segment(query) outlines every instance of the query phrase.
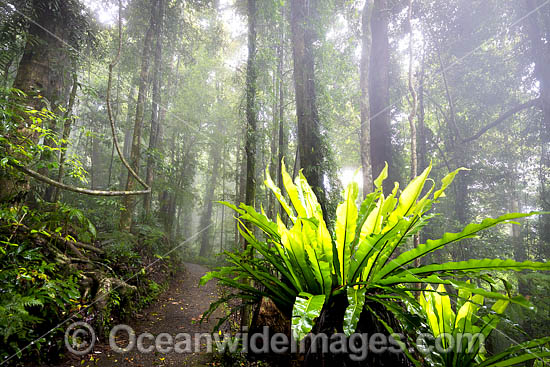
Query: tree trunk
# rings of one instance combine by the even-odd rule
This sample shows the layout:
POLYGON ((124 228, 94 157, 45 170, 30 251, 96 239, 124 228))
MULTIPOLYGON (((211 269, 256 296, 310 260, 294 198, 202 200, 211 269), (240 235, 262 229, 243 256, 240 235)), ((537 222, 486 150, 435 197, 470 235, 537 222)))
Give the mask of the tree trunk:
MULTIPOLYGON (((255 177, 257 134, 257 112, 255 103, 257 75, 256 66, 256 25, 257 17, 256 0, 248 0, 247 4, 248 14, 248 53, 246 79, 246 112, 247 124, 245 144, 246 160, 246 176, 245 203, 253 207, 255 203, 255 194, 256 184, 255 177)), ((250 322, 250 311, 249 307, 243 307, 241 314, 241 327, 248 327, 250 322)), ((247 249, 247 243, 243 240, 243 247, 247 249)))
POLYGON ((247 125, 245 145, 246 158, 246 181, 245 204, 254 206, 255 194, 255 159, 257 139, 257 115, 255 103, 256 91, 256 82, 257 78, 255 57, 256 57, 256 0, 248 0, 248 54, 246 78, 246 113, 247 125))
MULTIPOLYGON (((542 108, 543 116, 540 126, 541 157, 540 166, 540 177, 541 183, 540 192, 542 211, 550 211, 550 149, 548 148, 550 145, 550 69, 548 66, 550 63, 550 44, 545 39, 550 32, 550 22, 543 17, 548 17, 547 9, 541 8, 526 18, 526 29, 530 44, 530 49, 535 65, 534 74, 540 84, 540 104, 542 108)), ((550 216, 545 215, 540 217, 540 250, 539 257, 542 259, 550 259, 550 216)), ((538 7, 542 5, 542 1, 532 0, 525 0, 526 12, 532 12, 538 7)))
POLYGON ((210 235, 211 231, 205 228, 210 226, 212 221, 212 217, 214 194, 219 175, 221 159, 220 154, 220 150, 217 144, 212 144, 211 151, 210 151, 208 167, 212 167, 212 173, 205 192, 203 202, 205 206, 200 221, 199 231, 203 231, 200 236, 200 251, 199 256, 206 257, 210 255, 212 250, 212 240, 210 235))
POLYGON ((317 0, 312 0, 308 2, 301 0, 291 0, 290 18, 294 66, 294 79, 295 89, 298 138, 298 146, 300 165, 308 182, 314 191, 325 214, 327 202, 323 179, 323 171, 324 155, 320 133, 320 122, 316 102, 313 43, 317 40, 315 29, 315 20, 318 19, 316 10, 317 0))
MULTIPOLYGON (((71 92, 67 109, 64 114, 63 119, 63 130, 61 138, 61 143, 59 157, 59 167, 58 172, 57 181, 61 183, 63 182, 64 174, 64 166, 66 158, 66 151, 71 130, 73 120, 72 111, 76 97, 78 86, 78 75, 75 69, 73 72, 73 86, 71 92)), ((53 194, 53 201, 56 202, 60 199, 60 189, 56 187, 53 194)))
MULTIPOLYGON (((152 45, 153 32, 155 28, 155 10, 158 0, 152 4, 152 14, 149 26, 145 35, 143 51, 141 63, 140 75, 135 117, 130 157, 130 163, 135 172, 139 174, 140 158, 140 148, 141 132, 143 121, 145 101, 148 87, 150 57, 152 45)), ((136 198, 131 196, 126 196, 123 201, 124 210, 121 212, 120 223, 120 229, 128 231, 132 228, 133 215, 136 203, 136 198)), ((134 190, 136 181, 132 175, 128 173, 126 184, 126 191, 130 191, 134 190)))
MULTIPOLYGON (((226 202, 225 195, 225 178, 226 160, 224 159, 226 156, 226 144, 224 144, 222 151, 223 151, 222 155, 221 164, 221 177, 222 193, 221 200, 226 202)), ((225 205, 222 205, 221 209, 220 232, 220 249, 219 253, 223 253, 224 243, 224 229, 225 209, 225 205)))
MULTIPOLYGON (((237 207, 240 203, 241 191, 242 173, 241 162, 244 158, 241 153, 241 149, 240 134, 237 139, 236 149, 235 154, 235 192, 234 203, 237 207)), ((234 221, 235 228, 234 229, 234 239, 235 247, 239 243, 240 235, 238 229, 238 225, 239 227, 238 221, 234 221)))
POLYGON ((362 29, 361 33, 362 49, 360 65, 360 87, 361 91, 360 110, 361 117, 360 138, 360 144, 363 184, 363 196, 365 196, 373 190, 373 177, 371 157, 370 119, 368 82, 369 78, 369 63, 372 38, 371 37, 370 25, 372 16, 372 0, 366 0, 362 12, 362 29))
MULTIPOLYGON (((40 111, 44 106, 44 98, 36 98, 42 95, 51 105, 51 111, 57 113, 56 107, 63 101, 63 77, 68 58, 66 51, 65 44, 68 37, 67 20, 67 9, 62 4, 56 12, 49 6, 44 6, 41 0, 34 0, 32 6, 35 16, 29 26, 26 46, 19 64, 13 87, 22 91, 27 95, 25 102, 29 109, 40 111)), ((11 176, 2 176, 0 178, 0 200, 17 197, 22 199, 30 189, 29 181, 26 177, 14 183, 11 176)), ((29 138, 31 143, 37 143, 39 139, 39 134, 28 129, 27 125, 31 120, 26 120, 18 126, 18 131, 24 137, 21 141, 13 142, 28 144, 23 141, 29 138)))
POLYGON ((100 133, 99 128, 97 124, 93 124, 93 129, 91 138, 92 142, 91 163, 91 185, 92 189, 99 189, 102 185, 100 184, 101 174, 103 170, 103 158, 101 155, 102 148, 101 145, 100 133))
MULTIPOLYGON (((310 349, 306 352, 304 366, 309 367, 330 366, 349 367, 353 366, 400 367, 409 367, 413 365, 403 353, 393 353, 387 350, 382 353, 375 353, 371 351, 367 351, 364 343, 361 347, 365 348, 365 358, 359 361, 350 359, 351 353, 313 353, 310 345, 310 349)), ((342 328, 345 310, 348 305, 345 293, 330 298, 325 305, 312 331, 313 335, 326 334, 329 338, 337 333, 343 334, 342 328)), ((374 302, 367 301, 367 304, 377 313, 378 317, 364 309, 358 321, 356 333, 361 334, 370 338, 375 334, 383 334, 389 338, 388 332, 383 324, 379 321, 378 316, 398 334, 401 330, 399 323, 395 318, 392 313, 379 304, 374 302)), ((322 350, 321 339, 317 340, 317 351, 322 350)))
MULTIPOLYGON (((155 31, 156 39, 156 45, 153 70, 153 79, 151 129, 150 132, 148 153, 146 171, 146 177, 145 181, 148 186, 152 187, 155 161, 154 156, 158 144, 160 128, 160 113, 161 95, 162 73, 162 43, 163 27, 164 5, 164 0, 158 0, 158 6, 156 10, 156 27, 155 31)), ((144 210, 146 218, 150 216, 152 196, 152 190, 151 194, 144 197, 144 210)))
MULTIPOLYGON (((283 194, 284 194, 284 189, 282 183, 282 161, 284 158, 287 151, 287 142, 285 137, 284 116, 284 76, 283 72, 284 60, 284 21, 281 21, 280 28, 281 26, 280 43, 277 50, 278 56, 277 77, 279 81, 279 102, 278 109, 279 115, 278 148, 277 175, 277 184, 283 194)), ((281 19, 284 19, 284 7, 281 10, 281 19)))
MULTIPOLYGON (((278 144, 279 120, 277 95, 280 84, 276 70, 274 69, 272 81, 273 79, 272 123, 270 135, 270 155, 269 168, 270 176, 275 180, 278 170, 277 162, 278 158, 278 144)), ((267 196, 268 208, 267 213, 268 217, 273 218, 276 216, 277 208, 275 197, 269 193, 267 193, 268 197, 267 196)))
POLYGON ((387 0, 374 0, 371 27, 372 46, 370 51, 369 82, 369 101, 371 118, 370 123, 370 143, 373 176, 377 176, 382 170, 387 162, 389 169, 389 178, 384 183, 384 192, 389 193, 393 188, 393 182, 396 181, 397 175, 393 166, 391 139, 390 112, 389 75, 390 52, 389 50, 388 29, 389 17, 388 13, 389 7, 387 0))
POLYGON ((68 35, 66 22, 67 16, 62 13, 63 7, 55 11, 49 6, 40 3, 44 0, 33 0, 33 6, 36 16, 35 21, 30 23, 28 40, 14 82, 14 87, 28 94, 27 104, 33 108, 39 110, 43 107, 43 100, 34 97, 39 94, 46 98, 52 105, 52 111, 56 112, 54 107, 59 105, 63 99, 63 76, 67 59, 67 55, 65 51, 65 45, 68 35))
POLYGON ((427 140, 426 135, 425 116, 424 93, 425 64, 425 56, 426 49, 424 51, 421 62, 421 67, 418 85, 418 118, 417 141, 418 169, 421 173, 428 165, 427 156, 427 140))

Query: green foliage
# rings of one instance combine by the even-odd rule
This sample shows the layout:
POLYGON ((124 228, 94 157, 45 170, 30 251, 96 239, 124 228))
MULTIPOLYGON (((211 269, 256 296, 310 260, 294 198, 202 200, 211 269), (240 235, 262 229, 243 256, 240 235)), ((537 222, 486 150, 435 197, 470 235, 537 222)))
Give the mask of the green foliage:
MULTIPOLYGON (((3 240, 0 246, 0 295, 0 342, 0 360, 17 353, 20 357, 20 348, 37 339, 44 333, 55 326, 55 320, 66 315, 79 307, 80 303, 80 294, 77 280, 78 274, 68 272, 47 256, 41 248, 36 248, 30 241, 14 242, 3 240)), ((60 331, 55 329, 55 332, 36 341, 28 353, 33 354, 40 350, 44 345, 55 348, 60 347, 60 331)))
MULTIPOLYGON (((50 128, 54 126, 61 126, 64 121, 64 117, 53 112, 49 101, 40 95, 32 97, 42 101, 43 107, 39 110, 28 108, 26 101, 30 97, 20 90, 14 89, 0 91, 0 118, 2 122, 0 126, 0 152, 2 157, 0 161, 1 175, 14 181, 22 174, 12 168, 11 165, 33 166, 34 169, 46 168, 51 169, 59 169, 57 160, 45 159, 62 151, 66 151, 68 147, 63 147, 62 143, 69 143, 59 138, 57 133, 50 128), (39 143, 43 141, 49 143, 39 143)), ((74 179, 87 183, 87 172, 84 168, 80 156, 73 154, 64 162, 67 166, 67 174, 74 179)))
MULTIPOLYGON (((226 254, 231 266, 224 267, 203 277, 202 284, 215 277, 222 284, 239 290, 233 296, 242 298, 248 303, 264 296, 270 297, 287 315, 292 308, 292 330, 299 340, 315 326, 315 319, 334 297, 343 292, 348 295, 348 305, 342 327, 348 335, 355 332, 360 312, 373 312, 371 307, 363 307, 366 300, 379 303, 401 319, 406 316, 404 311, 388 301, 392 299, 411 300, 408 292, 423 283, 452 284, 471 294, 522 304, 529 304, 521 297, 510 297, 475 286, 459 279, 466 276, 488 279, 483 272, 490 270, 550 270, 550 264, 544 263, 486 259, 417 266, 415 260, 462 239, 475 237, 477 233, 487 228, 539 213, 513 213, 466 226, 461 232, 445 233, 442 238, 428 241, 395 257, 395 253, 428 222, 432 215, 427 214, 433 203, 440 199, 461 168, 443 177, 440 188, 436 190, 433 183, 429 189, 424 189, 431 167, 417 177, 398 195, 398 184, 386 198, 382 192, 382 182, 387 178, 387 167, 375 181, 376 190, 368 194, 358 210, 356 203, 358 192, 357 183, 351 183, 344 193, 344 201, 337 207, 334 233, 329 231, 323 219, 323 214, 315 196, 301 173, 293 182, 283 166, 283 181, 290 203, 281 195, 266 171, 266 184, 273 192, 290 219, 292 225, 289 230, 278 214, 276 223, 243 203, 238 207, 224 203, 238 213, 241 233, 250 246, 247 252, 226 254), (260 229, 265 240, 261 240, 244 223, 248 223, 260 229), (251 280, 260 285, 259 289, 249 286, 251 280), (254 250, 261 256, 250 256, 254 250)), ((215 302, 205 317, 220 304, 215 302)), ((392 328, 383 322, 390 333, 392 328)), ((375 316, 382 321, 382 316, 375 316)))
POLYGON ((293 309, 292 320, 292 329, 294 340, 302 340, 311 330, 315 320, 320 314, 323 305, 325 301, 325 295, 313 295, 305 292, 301 292, 296 299, 293 309))
POLYGON ((550 350, 542 348, 550 342, 550 337, 537 339, 514 346, 492 357, 487 357, 484 346, 484 342, 497 326, 510 301, 505 299, 497 300, 489 310, 484 304, 484 297, 479 294, 473 294, 466 288, 459 289, 456 304, 456 312, 452 305, 451 299, 443 285, 439 285, 436 291, 428 285, 419 297, 419 303, 422 316, 427 322, 429 330, 435 339, 440 338, 440 344, 446 352, 440 353, 434 351, 434 345, 426 345, 418 346, 427 364, 431 366, 465 367, 470 366, 504 366, 513 365, 534 359, 539 359, 550 356, 550 350), (484 314, 480 314, 483 310, 484 314))

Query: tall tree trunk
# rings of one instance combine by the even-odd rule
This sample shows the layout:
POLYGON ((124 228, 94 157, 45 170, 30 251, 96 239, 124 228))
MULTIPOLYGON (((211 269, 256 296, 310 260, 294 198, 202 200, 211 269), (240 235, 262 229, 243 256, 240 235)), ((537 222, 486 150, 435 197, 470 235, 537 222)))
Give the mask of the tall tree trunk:
POLYGON ((180 164, 179 176, 169 211, 168 220, 170 221, 169 226, 171 229, 171 239, 173 239, 179 235, 179 215, 177 223, 178 227, 174 232, 174 221, 176 218, 176 208, 179 204, 179 209, 185 210, 184 227, 184 233, 189 235, 191 228, 191 222, 188 222, 192 216, 187 214, 192 213, 194 201, 190 200, 184 200, 182 205, 181 195, 185 193, 193 183, 195 171, 195 166, 193 162, 192 151, 194 145, 194 141, 190 141, 185 150, 182 148, 180 159, 179 158, 180 164))
MULTIPOLYGON (((145 101, 148 87, 149 72, 151 48, 152 44, 153 34, 155 28, 155 9, 158 4, 158 0, 152 3, 152 13, 150 23, 145 36, 141 64, 138 94, 136 105, 136 109, 130 157, 130 163, 134 171, 139 174, 140 159, 141 151, 140 147, 141 131, 143 122, 145 101)), ((137 199, 133 196, 125 196, 123 202, 124 209, 121 213, 120 222, 120 228, 129 231, 132 225, 134 211, 137 199)), ((125 190, 130 191, 134 190, 136 181, 132 175, 128 173, 125 190)))
POLYGON ((100 185, 101 174, 103 170, 103 159, 101 155, 102 148, 101 145, 100 133, 98 125, 93 123, 93 127, 91 139, 92 146, 91 159, 91 185, 92 189, 98 189, 103 185, 100 185))
MULTIPOLYGON (((44 105, 44 99, 36 96, 42 96, 50 102, 52 111, 58 114, 56 107, 62 102, 64 93, 63 76, 68 58, 65 45, 68 38, 67 17, 67 9, 63 4, 56 10, 43 4, 43 0, 33 0, 32 6, 35 16, 29 26, 26 46, 19 64, 13 87, 23 91, 26 95, 25 104, 31 109, 40 111, 44 105)), ((11 176, 0 175, 0 200, 16 197, 22 199, 30 189, 29 181, 26 177, 17 182, 13 181, 11 176)), ((39 133, 28 129, 29 120, 25 120, 18 127, 19 133, 23 135, 23 139, 14 143, 23 143, 27 139, 34 143, 38 143, 39 133)))
MULTIPOLYGON (((408 87, 411 95, 410 110, 408 117, 410 129, 411 168, 410 175, 411 182, 417 175, 418 171, 417 142, 417 132, 415 120, 417 109, 417 93, 414 84, 414 77, 413 73, 414 69, 413 62, 414 62, 413 51, 413 40, 412 17, 412 12, 413 0, 409 0, 408 18, 409 36, 409 57, 408 80, 408 87)), ((415 237, 415 245, 418 245, 418 237, 415 237)))
MULTIPOLYGON (((243 181, 242 176, 241 162, 244 158, 241 152, 241 148, 240 135, 238 135, 237 140, 235 155, 235 192, 234 203, 237 207, 240 203, 241 191, 241 181, 243 181)), ((240 237, 238 228, 239 224, 238 221, 234 221, 235 228, 234 229, 234 239, 235 247, 239 243, 240 237)))
MULTIPOLYGON (((125 159, 129 160, 131 149, 131 144, 133 133, 132 118, 133 116, 132 111, 135 111, 135 100, 136 86, 132 84, 128 97, 127 108, 126 121, 124 135, 123 151, 123 155, 125 159)), ((125 187, 127 175, 127 171, 124 166, 121 168, 119 180, 121 188, 125 187)))
POLYGON ((371 157, 370 124, 369 95, 368 85, 369 75, 369 65, 371 45, 372 40, 371 35, 370 26, 372 15, 373 0, 366 0, 362 12, 362 27, 361 34, 362 48, 360 66, 360 87, 361 91, 360 110, 361 121, 360 132, 360 147, 362 168, 363 184, 363 196, 365 196, 373 190, 373 177, 371 157))
POLYGON ((389 179, 384 182, 384 191, 387 193, 392 192, 393 184, 397 177, 397 173, 393 165, 391 138, 390 113, 389 74, 390 53, 388 36, 389 10, 389 6, 387 0, 374 0, 374 2, 371 25, 371 31, 372 43, 370 55, 369 78, 369 101, 371 118, 370 123, 370 143, 373 176, 377 176, 382 170, 387 162, 389 169, 389 179))
POLYGON ((295 87, 299 158, 300 164, 309 183, 313 189, 325 214, 327 202, 323 179, 323 169, 324 155, 322 147, 322 140, 320 134, 320 122, 316 102, 314 63, 314 54, 313 45, 317 38, 315 30, 315 20, 318 19, 316 10, 317 0, 304 1, 300 0, 291 0, 290 20, 292 37, 294 80, 295 87))
MULTIPOLYGON (((525 4, 526 12, 534 12, 526 18, 526 27, 527 33, 530 43, 530 49, 535 65, 534 73, 540 84, 540 104, 542 107, 543 116, 540 127, 541 156, 540 167, 540 175, 541 185, 540 190, 541 206, 544 211, 550 211, 550 96, 550 58, 550 44, 546 38, 550 32, 550 23, 548 20, 548 9, 543 7, 535 12, 535 10, 544 3, 536 0, 524 0, 525 4)), ((541 216, 540 221, 540 244, 541 242, 539 258, 550 259, 550 216, 541 216)))
POLYGON ((240 165, 239 170, 240 168, 239 183, 239 195, 237 199, 237 205, 242 202, 245 202, 246 193, 246 189, 247 165, 246 153, 245 149, 241 147, 239 152, 241 157, 240 161, 240 165))
POLYGON ((425 64, 426 50, 424 49, 421 62, 420 73, 418 85, 418 118, 417 141, 418 169, 419 171, 423 171, 428 166, 427 155, 427 142, 425 120, 424 90, 425 64))
MULTIPOLYGON (((59 157, 59 167, 58 172, 57 181, 61 183, 63 182, 64 174, 64 166, 66 158, 66 151, 71 130, 73 120, 72 111, 76 97, 78 86, 78 77, 77 72, 75 69, 73 72, 73 84, 70 96, 68 105, 63 117, 63 129, 61 139, 61 143, 59 157)), ((56 187, 53 194, 53 201, 56 202, 60 199, 60 189, 56 187)))
MULTIPOLYGON (((417 142, 418 171, 423 172, 428 166, 427 138, 425 120, 424 90, 425 68, 425 62, 426 52, 425 46, 421 60, 420 73, 418 84, 418 119, 417 142)), ((427 239, 432 237, 430 235, 431 228, 427 225, 420 233, 420 243, 426 243, 427 239)), ((420 260, 425 264, 431 263, 432 254, 431 253, 420 260)))
MULTIPOLYGON (((282 183, 282 161, 287 151, 287 141, 285 136, 284 113, 284 76, 283 72, 284 60, 284 7, 281 8, 280 39, 280 43, 277 50, 278 55, 277 76, 279 83, 279 100, 278 109, 279 115, 278 148, 277 173, 277 184, 283 194, 284 194, 284 189, 282 183)), ((283 213, 282 207, 279 204, 279 212, 283 213)))
MULTIPOLYGON (((221 177, 222 193, 221 200, 225 202, 225 178, 226 160, 222 158, 226 157, 226 144, 224 143, 222 156, 221 163, 222 167, 221 168, 221 177)), ((222 205, 221 209, 220 232, 220 249, 219 254, 223 253, 224 243, 224 229, 225 209, 225 205, 222 205)))
MULTIPOLYGON (((146 171, 146 177, 145 181, 148 186, 152 186, 154 171, 155 160, 153 156, 158 144, 160 129, 160 113, 161 95, 162 73, 162 48, 163 28, 164 6, 164 0, 158 0, 158 6, 156 10, 156 28, 155 32, 156 38, 156 44, 153 71, 153 79, 151 129, 150 128, 149 144, 146 171)), ((151 194, 144 196, 144 211, 147 218, 150 216, 152 196, 153 194, 151 190, 151 194)))
MULTIPOLYGON (((246 112, 247 124, 245 145, 246 159, 246 182, 245 203, 253 207, 255 203, 255 191, 256 187, 255 177, 257 134, 257 113, 255 104, 257 75, 256 64, 256 27, 257 15, 256 0, 248 0, 247 4, 248 14, 248 53, 246 79, 246 112)), ((250 307, 243 307, 241 314, 241 327, 248 327, 250 322, 250 307)), ((243 245, 246 250, 247 243, 243 239, 243 245)))
POLYGON ((208 228, 212 221, 213 202, 214 194, 219 175, 221 159, 219 147, 215 144, 212 144, 209 159, 208 167, 212 167, 212 172, 205 191, 203 200, 204 208, 200 222, 199 231, 203 231, 200 236, 200 251, 199 256, 206 257, 210 255, 212 250, 212 242, 214 240, 210 237, 211 232, 208 228))
MULTIPOLYGON (((171 201, 173 196, 171 190, 165 189, 159 193, 159 218, 163 226, 165 233, 169 235, 171 231, 169 216, 170 201, 171 201)), ((178 171, 176 164, 177 163, 176 156, 176 134, 173 134, 171 138, 170 149, 170 154, 171 158, 170 163, 171 167, 174 167, 174 174, 169 177, 169 180, 173 182, 175 178, 178 171)))
POLYGON ((68 37, 67 16, 63 11, 67 11, 63 5, 57 11, 48 6, 42 4, 43 0, 33 0, 33 9, 36 15, 36 20, 29 25, 28 39, 14 82, 14 88, 20 89, 28 95, 26 103, 35 109, 40 110, 43 106, 43 100, 34 96, 41 95, 47 99, 52 105, 52 111, 56 112, 54 107, 59 105, 63 99, 63 75, 65 71, 65 67, 68 57, 64 47, 68 37))
POLYGON ((257 76, 256 67, 256 11, 256 0, 248 0, 248 54, 246 78, 246 113, 247 125, 245 145, 246 158, 246 183, 245 204, 254 206, 255 194, 255 159, 257 139, 257 113, 255 104, 257 76))
MULTIPOLYGON (((116 109, 113 118, 115 124, 119 121, 120 111, 120 85, 121 77, 120 68, 118 68, 117 73, 117 78, 116 101, 116 109)), ((114 139, 111 143, 111 153, 108 172, 108 176, 107 187, 111 188, 112 178, 112 173, 114 162, 115 144, 114 139)))
MULTIPOLYGON (((278 161, 278 140, 279 124, 278 102, 277 97, 280 84, 278 78, 277 71, 274 69, 272 79, 273 83, 272 108, 272 123, 270 135, 270 151, 269 170, 271 178, 276 178, 278 170, 277 159, 278 161)), ((267 211, 268 217, 274 218, 277 211, 275 196, 267 193, 268 210, 267 211)))

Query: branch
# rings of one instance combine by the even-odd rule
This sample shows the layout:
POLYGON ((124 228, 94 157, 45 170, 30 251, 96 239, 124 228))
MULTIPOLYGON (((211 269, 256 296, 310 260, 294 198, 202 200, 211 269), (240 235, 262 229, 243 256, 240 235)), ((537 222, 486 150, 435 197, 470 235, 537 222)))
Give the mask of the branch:
MULTIPOLYGON (((118 154, 124 164, 131 174, 142 185, 146 188, 146 190, 138 191, 115 191, 93 190, 70 186, 51 179, 37 172, 13 162, 8 162, 8 164, 20 171, 38 180, 58 188, 82 194, 97 196, 120 196, 143 195, 147 195, 151 193, 151 189, 135 172, 130 166, 123 156, 120 150, 116 136, 114 122, 112 116, 110 101, 110 93, 112 81, 112 73, 113 67, 117 64, 120 57, 121 41, 121 1, 119 0, 119 41, 117 54, 114 61, 109 66, 109 76, 107 92, 107 108, 115 147, 116 147, 118 154)), ((74 103, 74 95, 76 92, 76 87, 73 87, 73 91, 71 93, 72 102, 74 103)))
MULTIPOLYGON (((55 233, 48 233, 49 237, 50 237, 57 241, 61 242, 69 247, 73 252, 77 256, 82 259, 87 259, 77 248, 77 247, 85 249, 94 252, 98 254, 104 254, 103 250, 94 246, 74 240, 70 240, 63 237, 55 233)), ((19 226, 29 233, 32 232, 30 228, 23 224, 19 224, 19 226)), ((36 232, 31 235, 37 236, 44 235, 40 232, 36 232)))
POLYGON ((128 163, 124 157, 120 149, 116 135, 116 131, 114 121, 112 114, 112 110, 110 100, 111 95, 112 77, 112 73, 113 69, 119 61, 121 50, 121 45, 122 41, 121 38, 122 34, 121 15, 121 1, 119 0, 119 9, 118 30, 119 36, 117 54, 115 58, 109 65, 108 82, 106 100, 108 116, 111 128, 113 138, 113 142, 116 149, 119 157, 124 165, 130 173, 146 190, 142 191, 136 191, 136 193, 145 194, 149 194, 151 190, 150 186, 146 184, 132 168, 128 163))
POLYGON ((82 194, 90 195, 95 196, 119 196, 142 195, 150 193, 150 189, 146 190, 138 191, 115 191, 93 190, 83 188, 75 187, 58 182, 47 177, 37 172, 23 166, 17 164, 13 162, 8 162, 9 165, 22 172, 40 181, 58 188, 82 194))
POLYGON ((540 102, 540 97, 531 100, 522 104, 516 106, 507 111, 498 118, 484 127, 478 132, 474 135, 470 137, 463 140, 462 143, 467 143, 477 139, 478 138, 490 129, 500 124, 510 117, 519 112, 525 109, 538 105, 540 102))
POLYGON ((441 73, 443 80, 446 94, 449 105, 450 115, 451 128, 452 132, 457 137, 461 137, 457 126, 455 112, 454 103, 449 89, 448 80, 446 72, 447 68, 444 66, 441 55, 441 52, 437 43, 436 44, 436 49, 441 69, 441 73))

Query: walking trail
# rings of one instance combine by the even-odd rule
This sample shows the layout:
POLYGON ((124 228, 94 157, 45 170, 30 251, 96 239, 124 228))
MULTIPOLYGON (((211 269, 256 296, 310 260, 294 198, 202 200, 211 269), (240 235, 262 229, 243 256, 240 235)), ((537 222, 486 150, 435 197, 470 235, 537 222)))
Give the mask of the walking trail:
MULTIPOLYGON (((136 318, 128 322, 137 335, 147 332, 156 336, 161 333, 167 333, 174 337, 179 333, 188 333, 192 335, 196 333, 211 333, 213 325, 218 321, 219 313, 211 316, 209 322, 198 323, 202 314, 208 309, 211 302, 217 298, 217 285, 212 281, 199 288, 198 284, 200 279, 209 269, 199 265, 186 263, 183 275, 174 279, 167 290, 160 296, 159 300, 146 309, 136 318)), ((178 353, 174 352, 163 354, 155 350, 149 353, 140 353, 136 348, 128 353, 120 354, 112 351, 108 342, 96 344, 91 353, 78 359, 74 357, 63 365, 64 367, 95 366, 105 367, 118 366, 146 367, 153 366, 208 366, 212 359, 212 354, 206 353, 206 346, 202 347, 200 352, 194 353, 178 353)), ((128 343, 124 340, 126 333, 120 331, 121 338, 116 339, 121 347, 125 347, 128 343)), ((146 340, 146 346, 154 345, 154 341, 146 340)), ((192 347, 194 348, 195 342, 193 337, 192 347)))

